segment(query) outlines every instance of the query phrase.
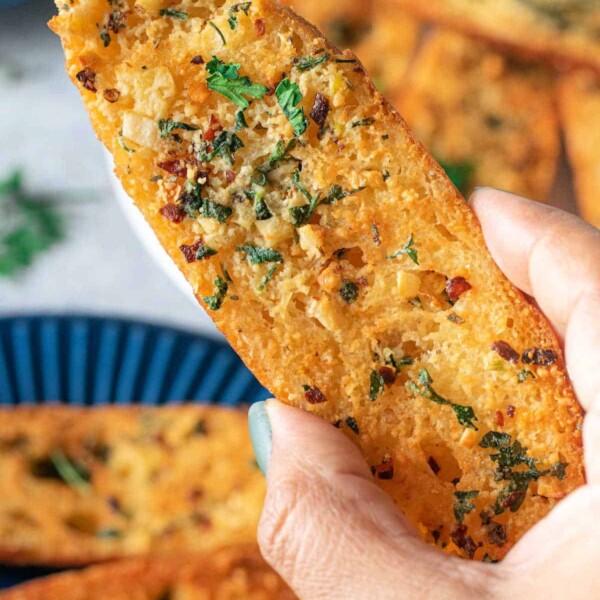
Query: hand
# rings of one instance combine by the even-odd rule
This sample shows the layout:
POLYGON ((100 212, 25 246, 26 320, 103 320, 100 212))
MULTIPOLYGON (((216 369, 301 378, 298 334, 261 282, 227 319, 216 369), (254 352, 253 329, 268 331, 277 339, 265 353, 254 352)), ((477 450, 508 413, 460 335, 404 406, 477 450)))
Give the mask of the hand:
POLYGON ((502 270, 516 286, 535 299, 553 325, 565 346, 567 366, 579 399, 586 412, 583 433, 588 484, 570 495, 517 544, 501 564, 474 563, 447 555, 421 541, 390 500, 373 482, 371 474, 357 448, 341 433, 314 416, 271 400, 251 408, 250 426, 259 464, 267 472, 268 492, 259 530, 259 542, 265 558, 287 580, 302 600, 336 599, 357 600, 437 598, 445 600, 477 598, 520 599, 600 599, 600 232, 569 214, 495 190, 478 190, 470 201, 480 220, 489 249, 502 270))

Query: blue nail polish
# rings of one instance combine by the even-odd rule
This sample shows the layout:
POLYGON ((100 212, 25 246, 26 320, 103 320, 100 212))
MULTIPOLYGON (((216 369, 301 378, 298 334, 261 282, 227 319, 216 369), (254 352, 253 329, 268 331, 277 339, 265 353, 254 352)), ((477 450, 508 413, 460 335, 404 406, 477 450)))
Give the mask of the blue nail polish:
POLYGON ((252 405, 249 411, 249 427, 251 439, 257 463, 264 476, 266 475, 270 459, 272 448, 272 430, 266 406, 266 402, 262 401, 252 405))

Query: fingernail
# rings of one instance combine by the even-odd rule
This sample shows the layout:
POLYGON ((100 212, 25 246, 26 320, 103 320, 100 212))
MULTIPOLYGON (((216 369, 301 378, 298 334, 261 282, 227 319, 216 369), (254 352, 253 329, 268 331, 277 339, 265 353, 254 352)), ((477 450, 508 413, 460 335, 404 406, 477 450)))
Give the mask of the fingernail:
POLYGON ((262 401, 254 404, 250 408, 248 417, 250 434, 256 460, 261 471, 266 477, 272 449, 272 429, 266 406, 266 402, 262 401))

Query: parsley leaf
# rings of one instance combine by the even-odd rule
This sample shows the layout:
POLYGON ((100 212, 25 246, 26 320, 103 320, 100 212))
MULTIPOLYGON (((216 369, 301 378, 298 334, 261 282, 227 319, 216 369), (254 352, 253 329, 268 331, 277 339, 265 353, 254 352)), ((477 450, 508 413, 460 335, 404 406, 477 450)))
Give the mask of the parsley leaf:
POLYGON ((222 278, 219 276, 215 279, 214 284, 216 289, 214 294, 211 296, 204 297, 204 301, 207 305, 210 310, 215 311, 220 309, 228 291, 228 283, 222 278))
POLYGON ((279 264, 272 266, 261 282, 261 283, 258 288, 259 293, 260 292, 264 291, 265 288, 268 282, 272 279, 276 272, 279 268, 279 264))
POLYGON ((0 276, 11 276, 30 265, 38 255, 44 252, 64 237, 64 224, 63 219, 53 206, 46 202, 38 202, 26 195, 22 187, 22 177, 20 172, 14 172, 8 179, 0 182, 0 276))
POLYGON ((407 242, 403 248, 387 258, 389 259, 393 259, 398 257, 402 255, 407 255, 415 264, 419 265, 418 252, 416 248, 414 248, 414 239, 412 233, 407 242))
POLYGON ((226 39, 224 35, 217 25, 212 21, 208 21, 208 25, 212 27, 220 38, 224 46, 228 45, 226 39))
POLYGON ((233 209, 230 207, 222 205, 207 199, 203 199, 202 204, 199 209, 199 213, 201 217, 214 219, 223 224, 233 213, 233 209))
POLYGON ((231 29, 232 30, 236 30, 238 23, 238 18, 236 13, 243 12, 247 16, 252 3, 251 1, 247 2, 244 2, 233 5, 229 10, 229 14, 228 23, 231 29))
POLYGON ((199 128, 182 122, 177 122, 170 119, 162 119, 158 121, 158 126, 160 133, 161 138, 167 138, 176 130, 195 131, 199 128))
POLYGON ((270 219, 273 216, 268 207, 265 201, 265 192, 263 186, 255 181, 253 181, 252 188, 244 192, 248 199, 253 200, 253 206, 257 220, 262 221, 270 219))
POLYGON ((370 401, 374 401, 383 393, 385 386, 385 382, 383 377, 377 370, 373 370, 370 375, 370 390, 369 397, 370 401))
POLYGON ((351 304, 356 301, 358 297, 359 289, 356 283, 348 280, 343 280, 342 286, 339 291, 341 297, 346 303, 351 304))
POLYGON ((306 197, 309 202, 308 204, 301 206, 290 208, 290 215, 294 226, 299 227, 305 224, 310 220, 320 201, 320 194, 312 196, 300 182, 300 172, 296 169, 292 181, 297 190, 301 192, 306 197))
POLYGON ((137 151, 131 148, 130 148, 125 144, 122 131, 118 131, 118 142, 120 147, 124 150, 129 153, 134 153, 137 151))
POLYGON ((352 128, 367 126, 371 125, 375 123, 375 119, 372 117, 367 117, 367 118, 357 121, 353 122, 352 124, 352 128))
POLYGON ((109 46, 111 42, 111 38, 110 34, 106 28, 101 28, 99 36, 102 41, 105 48, 109 46))
POLYGON ((362 186, 348 191, 345 191, 342 187, 335 183, 330 189, 326 197, 321 204, 330 205, 339 200, 341 200, 347 197, 355 194, 366 189, 366 186, 362 186))
POLYGON ((198 247, 196 254, 196 260, 203 260, 208 258, 217 254, 217 251, 203 244, 198 247))
POLYGON ((234 130, 236 131, 240 131, 248 127, 248 125, 245 118, 244 112, 245 111, 241 109, 236 112, 235 117, 235 121, 234 130))
POLYGON ((287 155, 296 147, 297 142, 295 137, 286 144, 284 140, 279 140, 277 143, 275 148, 268 161, 256 169, 264 174, 269 172, 278 166, 279 163, 285 160, 292 159, 294 158, 287 155))
POLYGON ((260 264, 273 262, 280 263, 283 261, 282 255, 277 251, 273 249, 260 247, 250 244, 246 244, 236 248, 236 251, 245 253, 247 260, 256 265, 260 264))
POLYGON ((529 376, 533 380, 537 379, 535 375, 532 371, 524 369, 526 370, 522 370, 517 373, 517 379, 519 384, 524 383, 527 379, 529 376))
POLYGON ((397 374, 399 373, 402 367, 406 366, 410 366, 414 364, 414 357, 406 356, 399 359, 396 359, 392 351, 388 348, 384 348, 383 353, 383 357, 386 365, 392 366, 397 374))
POLYGON ((478 429, 473 422, 478 420, 472 407, 457 404, 439 395, 432 387, 433 381, 429 373, 426 369, 421 369, 418 379, 419 385, 411 381, 406 382, 406 387, 412 392, 438 404, 445 405, 449 405, 455 413, 458 423, 466 427, 471 428, 477 431, 478 429))
POLYGON ((90 488, 90 483, 91 474, 84 466, 73 462, 60 450, 56 450, 50 454, 50 459, 56 471, 66 484, 82 492, 87 492, 90 488))
POLYGON ((258 84, 253 84, 247 76, 240 77, 238 72, 242 65, 230 63, 226 64, 215 56, 207 65, 207 69, 210 74, 207 80, 207 84, 208 88, 223 95, 244 110, 249 107, 250 103, 244 96, 249 96, 253 98, 260 99, 266 94, 267 90, 265 86, 258 84))
POLYGON ((295 65, 297 69, 304 72, 309 71, 321 64, 325 62, 329 59, 330 55, 329 53, 324 53, 316 57, 311 57, 309 56, 300 58, 295 61, 295 65))
POLYGON ((188 13, 174 9, 166 8, 159 11, 160 16, 165 16, 185 21, 188 20, 189 16, 188 13))
POLYGON ((293 127, 295 136, 297 137, 303 134, 308 127, 309 123, 302 108, 297 105, 304 99, 297 83, 292 83, 287 77, 281 81, 276 90, 276 94, 279 104, 283 111, 285 116, 289 120, 293 127))
POLYGON ((463 523, 465 515, 473 511, 477 507, 470 501, 479 495, 479 491, 456 491, 454 494, 456 501, 454 507, 454 514, 456 519, 459 524, 463 523))
POLYGON ((202 162, 211 162, 215 157, 219 156, 226 160, 231 165, 233 165, 235 152, 244 146, 242 141, 235 133, 227 131, 222 131, 212 145, 212 152, 208 153, 206 151, 206 146, 203 147, 198 154, 198 159, 202 162))

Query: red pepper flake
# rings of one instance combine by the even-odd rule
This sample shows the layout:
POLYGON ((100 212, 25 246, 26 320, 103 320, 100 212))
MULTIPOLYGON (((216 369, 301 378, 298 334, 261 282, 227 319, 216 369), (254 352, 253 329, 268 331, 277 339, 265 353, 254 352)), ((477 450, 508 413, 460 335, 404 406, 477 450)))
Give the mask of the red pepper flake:
POLYGON ((323 403, 327 401, 327 399, 320 389, 315 386, 304 386, 305 396, 306 400, 311 404, 318 404, 323 403))
POLYGON ((319 127, 323 127, 324 125, 330 110, 330 105, 328 99, 320 93, 317 93, 310 115, 312 119, 319 127))
POLYGON ((505 546, 507 539, 506 526, 490 519, 490 522, 486 525, 488 540, 493 544, 500 547, 505 546))
POLYGON ((430 456, 427 461, 430 468, 435 475, 439 473, 441 469, 436 460, 431 456, 430 456))
POLYGON ((204 64, 204 60, 202 56, 200 55, 196 56, 190 61, 190 63, 196 65, 202 65, 204 64))
POLYGON ((502 412, 503 411, 496 411, 496 422, 497 426, 502 427, 504 426, 504 416, 502 412))
POLYGON ((472 289, 471 284, 463 277, 455 277, 447 280, 446 285, 446 291, 451 302, 456 302, 463 294, 472 289))
POLYGON ((503 359, 508 362, 515 365, 518 364, 520 358, 519 353, 510 346, 507 342, 503 341, 496 341, 491 345, 491 350, 495 352, 503 359))
POLYGON ((375 470, 377 477, 381 480, 389 480, 393 479, 394 475, 394 466, 393 461, 390 457, 389 459, 384 459, 381 465, 378 465, 375 470))
POLYGON ((213 141, 215 137, 215 133, 212 129, 208 129, 204 134, 203 136, 204 140, 208 142, 212 142, 213 141))
POLYGON ((197 255, 198 251, 203 244, 203 240, 199 240, 191 246, 185 245, 180 246, 180 249, 184 255, 188 263, 194 263, 197 259, 197 255))
POLYGON ((528 364, 532 364, 544 367, 554 364, 558 358, 557 354, 552 349, 543 349, 535 347, 526 349, 522 356, 523 363, 528 364))
POLYGON ((361 276, 363 277, 359 277, 356 281, 357 284, 362 287, 367 287, 368 285, 368 278, 365 276, 361 276))
POLYGON ((223 130, 223 127, 219 120, 213 115, 210 116, 209 125, 209 129, 213 130, 213 132, 219 132, 223 130))
POLYGON ((175 204, 169 203, 162 207, 159 212, 164 217, 168 220, 174 223, 181 223, 185 219, 186 215, 185 211, 175 204))
POLYGON ((161 169, 167 172, 180 178, 187 177, 187 167, 184 161, 180 159, 175 159, 173 160, 165 161, 157 163, 157 166, 161 169))
POLYGON ((383 366, 378 369, 378 371, 381 376, 386 384, 390 385, 394 383, 396 379, 396 375, 395 370, 387 366, 383 366))
POLYGON ((191 502, 196 502, 204 496, 204 491, 200 488, 193 488, 188 492, 187 497, 187 499, 191 502))
POLYGON ((508 417, 513 418, 515 414, 516 409, 515 406, 512 405, 508 405, 506 411, 508 417))
POLYGON ((471 537, 467 535, 467 527, 464 525, 458 525, 450 536, 455 545, 463 551, 468 558, 472 559, 477 547, 475 543, 471 537))
POLYGON ((230 184, 234 182, 236 178, 236 174, 234 171, 230 170, 229 170, 225 172, 226 182, 230 184))
POLYGON ((106 89, 103 93, 104 98, 108 101, 108 102, 113 103, 117 102, 120 96, 120 91, 116 89, 106 89))
POLYGON ((259 19, 255 20, 254 25, 256 34, 260 37, 264 35, 266 31, 266 27, 264 19, 260 18, 262 19, 259 19))
POLYGON ((85 68, 76 74, 76 78, 82 85, 86 89, 94 93, 98 92, 97 91, 96 84, 96 74, 90 68, 85 68))

